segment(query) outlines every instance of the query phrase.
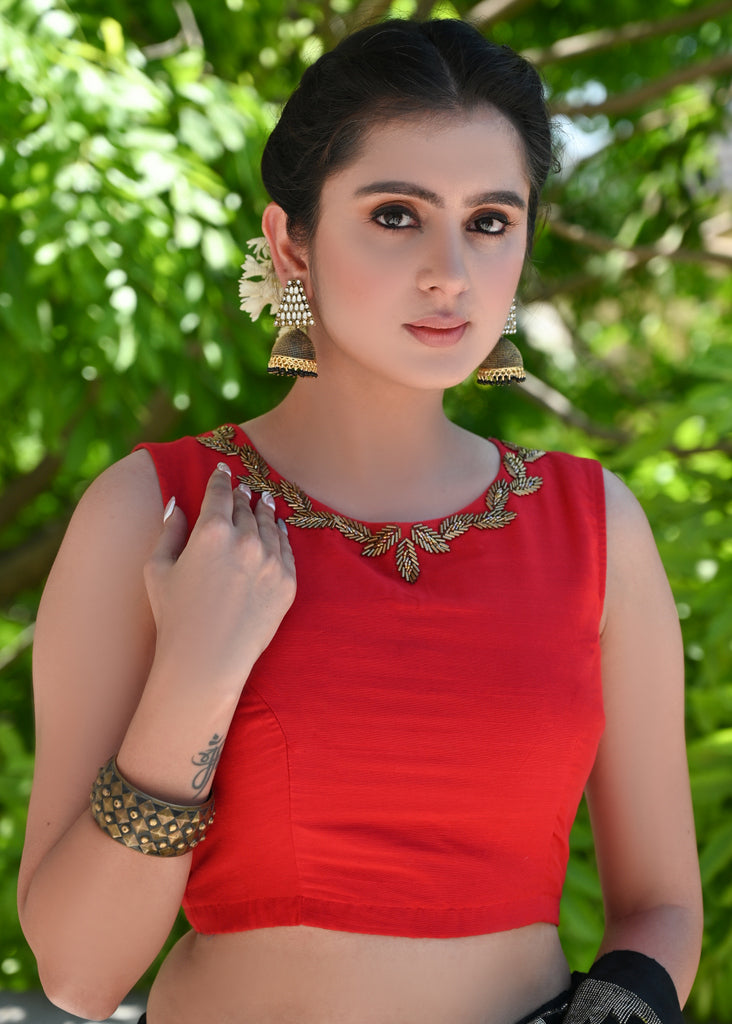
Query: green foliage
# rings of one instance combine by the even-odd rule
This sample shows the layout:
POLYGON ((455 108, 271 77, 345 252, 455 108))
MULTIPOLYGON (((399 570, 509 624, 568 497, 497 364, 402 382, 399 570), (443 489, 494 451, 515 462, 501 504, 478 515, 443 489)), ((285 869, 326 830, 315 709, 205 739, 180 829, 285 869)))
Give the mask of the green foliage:
POLYGON ((0 176, 3 194, 9 196, 3 219, 2 330, 24 353, 0 384, 0 402, 12 415, 0 472, 7 478, 17 467, 29 468, 37 454, 64 451, 65 473, 85 474, 127 450, 130 428, 153 419, 151 407, 162 382, 173 410, 186 411, 195 393, 198 413, 211 417, 222 401, 239 397, 241 363, 247 361, 228 308, 222 309, 222 278, 229 277, 242 256, 234 238, 253 232, 265 197, 255 183, 256 154, 270 122, 265 108, 251 87, 225 82, 206 72, 202 50, 184 50, 150 66, 136 46, 125 47, 120 25, 107 19, 100 24, 102 48, 81 38, 70 15, 50 7, 40 19, 30 17, 29 5, 17 4, 17 23, 5 25, 0 60, 8 69, 2 122, 7 125, 0 176), (97 417, 107 420, 103 452, 98 449, 97 417), (249 196, 246 208, 238 191, 243 184, 249 196))
POLYGON ((3 923, 2 938, 0 945, 0 983, 6 988, 25 988, 29 979, 35 979, 35 965, 33 956, 23 940, 17 921, 15 887, 23 844, 26 811, 30 793, 33 761, 31 752, 9 721, 0 721, 0 791, 2 798, 0 802, 0 877, 3 883, 0 887, 0 919, 3 923))
MULTIPOLYGON (((0 0, 0 404, 4 441, 0 449, 0 894, 0 987, 36 986, 34 962, 22 940, 14 909, 14 890, 31 769, 32 729, 29 646, 40 586, 71 510, 86 482, 143 438, 160 439, 255 415, 274 402, 284 386, 264 373, 271 320, 249 326, 237 309, 235 281, 245 239, 257 234, 265 199, 257 169, 265 135, 304 67, 344 32, 375 15, 429 15, 430 3, 321 0, 291 5, 278 0, 177 4, 123 0, 0 0)), ((466 383, 447 398, 452 416, 475 431, 599 457, 626 480, 646 509, 672 584, 682 622, 687 661, 689 754, 707 912, 704 955, 689 1009, 697 1019, 732 1020, 732 815, 732 610, 732 542, 728 525, 732 506, 732 279, 731 210, 717 159, 717 141, 729 128, 732 4, 715 4, 713 17, 696 0, 622 0, 607 6, 580 0, 507 3, 482 30, 532 55, 542 66, 550 101, 570 126, 565 172, 551 180, 547 196, 552 208, 522 290, 521 343, 530 375, 525 389, 488 396, 466 383), (591 144, 588 153, 572 153, 577 137, 591 144)), ((586 811, 581 809, 574 833, 560 928, 572 964, 587 966, 602 932, 601 902, 586 811)), ((436 5, 436 14, 469 15, 471 4, 436 5)))

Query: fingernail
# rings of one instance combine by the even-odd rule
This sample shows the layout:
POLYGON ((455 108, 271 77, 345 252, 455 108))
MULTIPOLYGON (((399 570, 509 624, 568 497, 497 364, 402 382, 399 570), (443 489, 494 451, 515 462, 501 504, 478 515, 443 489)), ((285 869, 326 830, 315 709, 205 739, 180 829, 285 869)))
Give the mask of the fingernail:
POLYGON ((247 499, 251 499, 252 493, 249 487, 245 483, 241 482, 236 489, 245 495, 247 499))
POLYGON ((217 469, 222 472, 226 474, 231 478, 232 474, 231 468, 227 464, 223 462, 219 462, 217 465, 217 469))
POLYGON ((277 524, 282 531, 287 535, 288 533, 288 528, 286 522, 281 518, 277 519, 277 524))
POLYGON ((174 495, 169 500, 164 510, 163 521, 165 524, 169 518, 172 514, 174 510, 176 505, 176 500, 174 495))
POLYGON ((264 491, 261 496, 261 499, 264 503, 266 505, 273 510, 275 509, 275 502, 274 498, 270 492, 264 491))

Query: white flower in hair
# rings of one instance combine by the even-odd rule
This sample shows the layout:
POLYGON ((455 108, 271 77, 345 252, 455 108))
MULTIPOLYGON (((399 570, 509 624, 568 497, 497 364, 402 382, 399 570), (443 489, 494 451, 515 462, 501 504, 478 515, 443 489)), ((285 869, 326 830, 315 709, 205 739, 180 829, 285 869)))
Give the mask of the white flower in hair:
POLYGON ((247 247, 253 250, 253 255, 247 255, 242 266, 242 273, 239 282, 240 309, 248 313, 254 322, 268 304, 273 315, 280 302, 283 290, 275 271, 268 244, 264 237, 248 240, 247 247))

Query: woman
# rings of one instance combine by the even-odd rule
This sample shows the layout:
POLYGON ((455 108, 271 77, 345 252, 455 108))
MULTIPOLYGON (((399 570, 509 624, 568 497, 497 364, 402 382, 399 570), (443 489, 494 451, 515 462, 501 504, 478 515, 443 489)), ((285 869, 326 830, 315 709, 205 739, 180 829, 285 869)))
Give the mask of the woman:
MULTIPOLYGON (((645 520, 631 494, 594 462, 483 440, 446 420, 442 393, 478 368, 486 380, 519 376, 515 349, 500 340, 531 244, 539 194, 551 164, 551 137, 539 77, 525 61, 458 22, 390 22, 358 32, 308 70, 266 146, 262 173, 272 200, 262 219, 274 269, 261 257, 259 271, 281 295, 273 370, 301 374, 282 403, 260 418, 166 445, 147 445, 104 473, 87 492, 72 522, 45 592, 36 640, 37 766, 20 887, 21 917, 48 995, 70 1012, 107 1016, 158 953, 182 900, 193 927, 168 956, 149 995, 148 1024, 193 1024, 200 1021, 317 1024, 508 1024, 521 1019, 678 1021, 699 960, 701 902, 684 746, 681 650, 673 602, 645 520), (555 929, 571 824, 583 788, 587 787, 607 916, 603 943, 590 975, 570 974, 555 929)), ((242 297, 252 307, 250 262, 242 297)))

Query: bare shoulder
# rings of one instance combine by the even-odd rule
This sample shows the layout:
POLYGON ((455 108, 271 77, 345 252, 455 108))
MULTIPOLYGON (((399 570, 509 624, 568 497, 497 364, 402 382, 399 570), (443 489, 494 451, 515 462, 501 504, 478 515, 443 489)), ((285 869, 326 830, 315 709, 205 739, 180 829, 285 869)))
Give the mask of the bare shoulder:
POLYGON ((649 522, 639 502, 626 485, 614 473, 604 470, 606 504, 607 534, 607 577, 602 639, 606 665, 610 665, 614 656, 635 657, 638 664, 646 658, 655 643, 666 655, 673 649, 676 658, 678 643, 678 619, 672 594, 649 522))
POLYGON ((158 535, 162 516, 162 498, 153 462, 147 452, 139 451, 129 455, 111 466, 92 482, 81 498, 72 518, 47 584, 44 601, 53 593, 58 576, 73 567, 77 571, 89 562, 102 573, 105 566, 120 561, 120 570, 126 559, 145 549, 149 549, 152 538, 158 535))
POLYGON ((99 511, 111 511, 117 506, 123 507, 126 511, 144 517, 148 514, 160 512, 162 505, 162 498, 155 468, 151 458, 145 450, 139 450, 112 464, 91 483, 79 503, 75 516, 92 517, 99 511))
POLYGON ((633 493, 621 479, 607 468, 603 468, 608 534, 613 536, 626 530, 648 536, 650 529, 646 516, 638 500, 633 493))
POLYGON ((648 596, 661 597, 667 605, 670 593, 651 527, 639 501, 627 486, 611 471, 603 469, 605 495, 607 542, 607 571, 606 596, 602 626, 603 635, 607 634, 606 626, 619 617, 622 610, 626 615, 634 600, 641 602, 648 596))
POLYGON ((92 650, 104 637, 122 633, 125 626, 133 621, 140 627, 149 628, 142 569, 160 533, 162 522, 162 499, 153 462, 145 451, 132 454, 112 465, 93 481, 82 497, 72 518, 47 582, 39 611, 35 645, 34 682, 38 696, 58 689, 65 663, 78 661, 85 646, 92 650), (67 639, 61 648, 59 641, 62 630, 67 639))

